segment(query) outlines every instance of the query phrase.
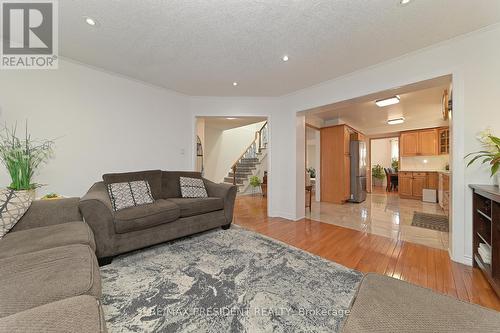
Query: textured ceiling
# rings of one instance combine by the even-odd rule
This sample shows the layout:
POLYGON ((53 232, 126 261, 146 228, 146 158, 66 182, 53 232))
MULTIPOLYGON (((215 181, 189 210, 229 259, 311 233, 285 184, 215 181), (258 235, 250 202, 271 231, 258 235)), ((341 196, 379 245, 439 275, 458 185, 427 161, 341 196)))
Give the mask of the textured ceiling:
POLYGON ((500 21, 500 0, 415 0, 409 5, 400 7, 398 0, 298 0, 294 1, 276 0, 191 0, 179 1, 141 0, 60 0, 60 47, 62 56, 191 95, 238 96, 275 96, 289 93, 404 54, 500 21), (94 17, 99 23, 96 28, 85 25, 83 16, 94 17), (291 57, 287 63, 280 61, 285 53, 291 57), (232 86, 233 81, 239 81, 237 88, 232 86))
POLYGON ((330 120, 336 122, 340 119, 342 123, 346 123, 368 135, 377 135, 391 133, 406 130, 449 125, 442 117, 442 98, 444 90, 450 89, 451 77, 445 76, 432 80, 424 81, 411 85, 355 99, 326 106, 309 111, 305 121, 311 122, 310 116, 321 119, 327 126, 330 120), (398 94, 402 100, 398 104, 381 108, 374 104, 376 100, 394 96, 398 94), (386 120, 405 117, 405 124, 395 125, 388 125, 386 120))

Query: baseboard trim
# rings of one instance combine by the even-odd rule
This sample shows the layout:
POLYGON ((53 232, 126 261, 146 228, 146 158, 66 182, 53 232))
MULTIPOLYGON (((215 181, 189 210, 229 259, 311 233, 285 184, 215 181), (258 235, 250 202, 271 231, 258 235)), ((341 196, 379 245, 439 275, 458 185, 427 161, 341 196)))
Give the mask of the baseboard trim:
POLYGON ((454 262, 462 264, 469 266, 473 266, 473 260, 471 256, 464 255, 464 256, 459 257, 455 257, 451 254, 450 250, 448 250, 451 260, 454 262))
POLYGON ((301 217, 297 217, 287 213, 281 212, 272 212, 271 214, 270 212, 270 217, 282 218, 288 220, 289 220, 292 222, 296 222, 304 218, 305 218, 305 216, 301 217))

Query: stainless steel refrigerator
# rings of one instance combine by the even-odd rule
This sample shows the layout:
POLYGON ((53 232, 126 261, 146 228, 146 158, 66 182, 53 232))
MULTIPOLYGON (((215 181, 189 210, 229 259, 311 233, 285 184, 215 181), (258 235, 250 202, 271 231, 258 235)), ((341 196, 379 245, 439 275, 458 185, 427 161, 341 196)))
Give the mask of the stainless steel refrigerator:
POLYGON ((366 201, 367 191, 367 177, 366 173, 367 169, 367 154, 366 143, 362 141, 351 141, 350 144, 350 185, 351 189, 350 202, 360 203, 366 201))

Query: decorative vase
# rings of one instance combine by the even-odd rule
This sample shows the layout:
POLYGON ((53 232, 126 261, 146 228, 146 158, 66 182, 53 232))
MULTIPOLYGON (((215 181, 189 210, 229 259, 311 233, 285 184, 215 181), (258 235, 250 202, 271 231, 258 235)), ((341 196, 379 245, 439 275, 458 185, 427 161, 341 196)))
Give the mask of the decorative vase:
POLYGON ((35 198, 36 193, 35 189, 29 190, 22 190, 18 191, 7 188, 0 190, 0 238, 4 236, 18 221, 26 212, 35 198))

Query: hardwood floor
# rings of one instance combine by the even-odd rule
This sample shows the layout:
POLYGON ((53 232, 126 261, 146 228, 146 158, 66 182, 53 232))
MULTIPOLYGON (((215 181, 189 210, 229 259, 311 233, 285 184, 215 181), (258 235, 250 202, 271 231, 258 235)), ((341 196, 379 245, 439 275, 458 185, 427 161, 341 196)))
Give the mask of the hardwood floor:
POLYGON ((279 218, 267 218, 267 201, 259 196, 243 196, 237 198, 235 209, 235 224, 278 240, 343 265, 366 273, 373 272, 390 276, 432 289, 440 293, 446 294, 461 300, 474 303, 500 311, 500 300, 493 291, 480 271, 464 265, 455 263, 451 261, 447 252, 420 245, 392 239, 307 219, 294 222, 279 218))

